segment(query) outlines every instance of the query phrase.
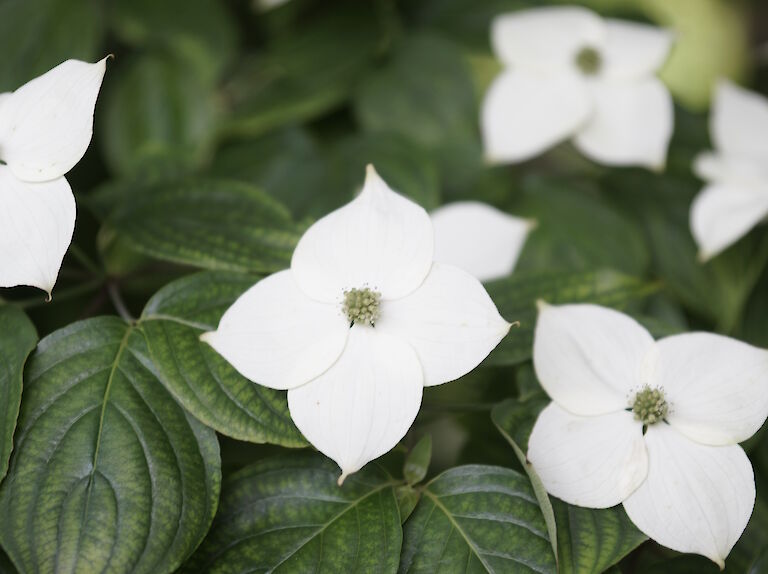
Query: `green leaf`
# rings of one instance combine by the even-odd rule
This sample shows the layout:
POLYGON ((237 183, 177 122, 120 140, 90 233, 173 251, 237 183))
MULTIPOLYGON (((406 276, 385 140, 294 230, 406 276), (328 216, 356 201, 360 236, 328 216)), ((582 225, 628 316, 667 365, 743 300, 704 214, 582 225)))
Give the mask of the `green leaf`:
POLYGON ((529 236, 517 266, 518 271, 573 270, 587 270, 607 268, 638 276, 643 275, 649 265, 649 255, 641 229, 631 220, 605 202, 597 193, 597 189, 592 184, 548 177, 532 177, 524 181, 522 189, 523 193, 510 209, 512 213, 536 220, 538 224, 529 236))
POLYGON ((421 481, 426 477, 431 459, 432 449, 432 440, 431 435, 424 435, 408 454, 405 460, 403 472, 405 480, 409 485, 413 485, 421 481))
POLYGON ((237 30, 223 3, 217 0, 197 0, 191 3, 184 0, 165 0, 158 2, 151 0, 112 0, 110 7, 111 24, 117 36, 126 43, 139 46, 161 46, 169 48, 190 61, 207 79, 214 80, 224 67, 234 56, 237 37, 237 30))
POLYGON ((491 413, 491 418, 495 426, 512 448, 521 466, 528 476, 535 495, 541 509, 546 525, 553 552, 558 555, 557 551, 559 542, 556 522, 552 505, 545 487, 532 465, 527 460, 527 446, 531 431, 540 412, 550 401, 543 393, 536 393, 529 396, 526 400, 514 399, 508 399, 494 406, 491 413))
POLYGON ((16 442, 9 473, 0 490, 0 544, 24 572, 101 571, 161 574, 173 571, 192 552, 207 531, 216 509, 220 485, 219 451, 215 433, 185 413, 157 379, 141 334, 115 317, 102 317, 75 323, 44 338, 28 364, 16 442))
POLYGON ((397 46, 390 63, 361 84, 353 103, 356 116, 364 129, 374 133, 394 132, 433 152, 439 160, 446 182, 452 185, 473 175, 482 168, 482 153, 477 124, 478 110, 471 73, 462 53, 453 43, 437 36, 427 34, 407 37, 397 46))
POLYGON ((257 281, 255 277, 227 272, 205 272, 185 277, 171 283, 154 295, 148 303, 140 319, 140 327, 145 336, 159 378, 184 408, 208 426, 223 434, 241 440, 259 443, 267 442, 291 447, 307 445, 291 420, 284 391, 276 391, 256 384, 246 379, 208 345, 201 342, 198 337, 205 331, 215 330, 222 314, 240 295, 257 281))
POLYGON ((8 462, 13 446, 13 438, 21 401, 23 369, 29 353, 33 350, 37 342, 37 334, 34 326, 22 311, 14 307, 8 306, 0 306, 0 482, 5 475, 8 467, 8 462))
POLYGON ((592 509, 573 506, 553 498, 553 503, 558 529, 559 564, 561 574, 591 574, 605 571, 647 540, 647 537, 634 526, 621 505, 607 509, 592 509))
POLYGON ((18 574, 18 571, 8 557, 0 547, 0 574, 18 574))
POLYGON ((225 482, 220 508, 208 537, 186 566, 185 571, 214 573, 254 571, 283 573, 300 572, 341 573, 350 572, 396 572, 402 537, 399 512, 392 479, 374 463, 347 478, 342 487, 337 486, 338 468, 328 459, 316 453, 297 453, 260 461, 238 472, 225 482))
POLYGON ((138 251, 155 258, 199 267, 247 272, 272 272, 289 266, 290 258, 300 234, 286 208, 253 186, 239 182, 220 180, 195 180, 151 187, 123 201, 108 220, 107 226, 118 233, 138 251))
POLYGON ((612 271, 531 274, 515 274, 510 277, 486 284, 487 291, 504 317, 510 321, 519 321, 520 325, 511 329, 509 333, 489 356, 487 364, 507 365, 520 363, 531 359, 533 335, 537 315, 536 300, 542 300, 551 304, 574 303, 592 303, 612 307, 622 308, 630 303, 640 301, 656 289, 655 285, 612 271))
POLYGON ((420 498, 420 491, 407 484, 396 488, 395 491, 398 503, 400 517, 401 523, 405 523, 412 513, 416 506, 420 498))
POLYGON ((525 476, 513 470, 495 466, 469 465, 453 468, 443 473, 426 485, 419 503, 405 525, 400 572, 448 572, 499 573, 528 571, 555 573, 556 563, 542 514, 529 481, 525 476))
POLYGON ((110 69, 106 79, 101 113, 98 123, 103 154, 110 168, 124 177, 148 171, 184 172, 200 164, 209 154, 212 145, 217 111, 213 93, 196 68, 187 61, 170 53, 158 52, 118 60, 110 69))
POLYGON ((308 20, 308 24, 292 31, 282 42, 275 42, 263 53, 253 55, 245 59, 234 73, 234 78, 226 85, 224 94, 229 103, 230 113, 223 128, 227 134, 256 136, 275 128, 315 118, 343 104, 348 98, 361 73, 371 60, 377 48, 378 33, 374 4, 348 1, 345 6, 308 20))
POLYGON ((101 3, 97 0, 3 0, 0 4, 0 52, 3 56, 0 68, 0 92, 13 91, 24 83, 40 75, 69 58, 73 58, 92 62, 104 56, 98 49, 103 36, 101 3))

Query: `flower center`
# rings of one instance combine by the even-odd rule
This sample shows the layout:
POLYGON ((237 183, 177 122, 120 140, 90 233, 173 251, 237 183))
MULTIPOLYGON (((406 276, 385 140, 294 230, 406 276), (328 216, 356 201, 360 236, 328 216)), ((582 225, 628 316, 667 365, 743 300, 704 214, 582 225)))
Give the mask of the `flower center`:
POLYGON ((373 326, 380 315, 380 306, 381 294, 366 287, 361 289, 352 289, 344 291, 343 311, 351 324, 357 324, 373 326))
POLYGON ((657 388, 652 388, 647 385, 636 394, 631 408, 634 414, 634 419, 640 421, 645 425, 652 425, 664 419, 668 413, 669 407, 665 399, 663 391, 657 388))
POLYGON ((597 74, 600 70, 602 66, 602 58, 599 52, 594 48, 589 46, 585 46, 577 53, 575 60, 577 66, 584 75, 592 76, 597 74))

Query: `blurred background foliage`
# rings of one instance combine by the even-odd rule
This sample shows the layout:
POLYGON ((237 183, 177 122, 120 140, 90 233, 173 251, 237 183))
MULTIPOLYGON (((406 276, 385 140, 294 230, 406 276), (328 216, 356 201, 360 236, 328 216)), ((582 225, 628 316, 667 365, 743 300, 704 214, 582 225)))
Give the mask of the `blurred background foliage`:
MULTIPOLYGON (((768 93, 768 4, 759 0, 590 0, 579 2, 605 15, 656 23, 678 31, 678 42, 661 75, 676 99, 676 126, 665 172, 596 167, 566 143, 533 161, 510 167, 490 167, 484 163, 478 127, 479 106, 485 89, 499 69, 488 44, 489 22, 498 13, 541 4, 532 0, 292 0, 272 8, 246 0, 0 0, 0 92, 11 90, 69 57, 92 61, 112 52, 96 113, 95 136, 89 152, 68 177, 79 202, 76 235, 51 303, 44 304, 39 292, 17 289, 1 295, 23 306, 43 336, 78 319, 115 312, 109 289, 119 288, 134 316, 162 286, 199 268, 261 274, 287 267, 295 241, 312 220, 349 200, 362 183, 365 163, 373 163, 390 185, 429 209, 456 199, 475 199, 538 221, 512 277, 487 286, 503 315, 522 324, 489 358, 486 366, 458 382, 427 390, 421 415, 406 439, 410 447, 424 434, 433 434, 431 475, 464 462, 518 466, 513 452, 494 424, 500 416, 514 416, 515 405, 541 393, 529 363, 535 300, 591 300, 631 312, 658 336, 683 330, 710 329, 768 347, 768 233, 762 225, 710 263, 699 264, 688 224, 688 208, 701 183, 690 172, 694 154, 708 148, 707 112, 713 80, 724 76, 768 93), (490 417, 492 407, 504 399, 510 411, 490 417)), ((760 434, 748 443, 758 485, 758 500, 751 523, 727 562, 726 572, 767 572, 768 564, 768 438, 760 434)), ((680 573, 716 572, 706 559, 679 555, 646 542, 609 572, 680 573)), ((220 436, 224 477, 278 448, 251 444, 220 436)), ((560 528, 627 529, 626 518, 555 506, 560 528)), ((616 552, 614 562, 642 542, 634 530, 628 547, 616 552)), ((398 469, 405 451, 386 456, 384 464, 398 469)), ((0 552, 0 573, 10 569, 0 552)))

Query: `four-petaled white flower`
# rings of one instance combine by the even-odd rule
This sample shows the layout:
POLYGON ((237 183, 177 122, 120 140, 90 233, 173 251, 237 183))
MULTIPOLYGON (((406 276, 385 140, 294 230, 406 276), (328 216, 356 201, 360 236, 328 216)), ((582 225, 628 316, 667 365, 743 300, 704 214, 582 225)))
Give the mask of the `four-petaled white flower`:
POLYGON ((457 267, 433 262, 433 229, 429 216, 421 207, 392 191, 370 166, 362 192, 352 202, 320 219, 305 232, 294 252, 290 268, 263 279, 241 296, 224 314, 217 330, 201 336, 249 380, 276 389, 288 389, 288 404, 293 421, 311 444, 338 463, 343 478, 393 448, 409 429, 419 409, 424 386, 439 385, 462 376, 477 366, 507 333, 510 325, 504 320, 478 280, 457 267))
POLYGON ((722 80, 716 87, 710 122, 711 137, 716 151, 703 153, 698 156, 694 164, 694 172, 708 184, 694 201, 691 208, 690 219, 692 233, 698 245, 700 259, 706 260, 718 254, 741 238, 768 214, 768 99, 722 80))
POLYGON ((76 216, 76 206, 70 186, 64 176, 84 155, 92 136, 94 108, 105 70, 106 58, 94 64, 73 60, 68 60, 10 93, 0 94, 0 287, 23 285, 38 287, 50 295, 73 234, 76 216))
POLYGON ((656 340, 632 318, 610 309, 586 304, 557 306, 541 305, 535 333, 534 366, 540 382, 553 401, 540 413, 528 442, 528 457, 550 494, 581 507, 604 508, 622 503, 631 521, 653 540, 676 551, 702 554, 721 566, 749 520, 755 500, 755 486, 751 463, 738 443, 751 437, 762 425, 768 414, 768 352, 727 337, 705 333, 687 333, 656 340))
POLYGON ((497 77, 486 94, 482 112, 482 128, 488 161, 503 163, 527 160, 570 137, 583 154, 600 163, 625 166, 634 165, 658 169, 665 165, 667 148, 673 126, 673 106, 668 90, 654 74, 666 60, 673 38, 671 33, 660 28, 619 20, 603 19, 588 9, 577 7, 545 7, 502 15, 493 20, 491 38, 494 52, 506 69, 497 77))
POLYGON ((535 221, 510 215, 484 203, 473 201, 461 201, 444 205, 433 211, 431 215, 435 238, 434 251, 434 261, 441 263, 447 263, 463 269, 481 281, 488 281, 508 276, 513 270, 529 233, 536 225, 535 221))

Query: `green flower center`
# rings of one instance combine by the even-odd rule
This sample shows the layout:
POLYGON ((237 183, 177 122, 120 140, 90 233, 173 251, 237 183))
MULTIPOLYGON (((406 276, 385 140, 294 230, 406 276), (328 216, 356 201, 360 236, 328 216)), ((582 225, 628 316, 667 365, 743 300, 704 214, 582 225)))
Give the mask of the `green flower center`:
POLYGON ((602 66, 602 58, 599 52, 594 47, 584 46, 578 53, 575 60, 577 66, 584 75, 596 75, 600 70, 602 66))
POLYGON ((381 294, 366 287, 361 289, 351 289, 344 292, 343 311, 351 324, 369 325, 373 326, 380 315, 380 306, 381 294))
POLYGON ((636 394, 631 408, 634 415, 635 420, 641 421, 645 425, 652 425, 664 419, 668 413, 669 407, 665 399, 663 391, 657 388, 652 388, 647 385, 636 394))

